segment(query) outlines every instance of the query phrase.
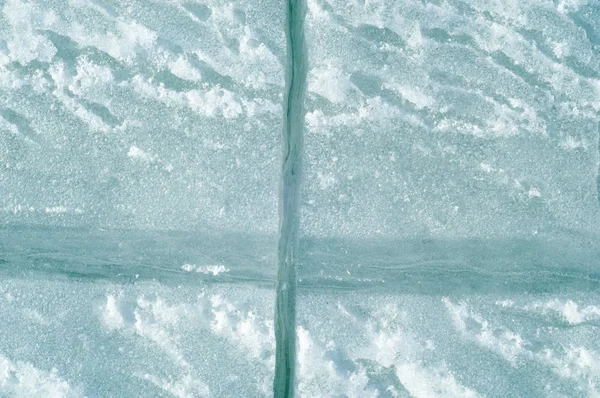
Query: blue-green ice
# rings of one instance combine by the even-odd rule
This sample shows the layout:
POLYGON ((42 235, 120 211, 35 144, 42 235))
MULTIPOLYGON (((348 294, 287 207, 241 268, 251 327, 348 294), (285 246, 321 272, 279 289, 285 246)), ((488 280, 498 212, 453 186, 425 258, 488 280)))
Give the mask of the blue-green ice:
POLYGON ((0 0, 0 398, 75 397, 355 397, 600 397, 600 0, 0 0))

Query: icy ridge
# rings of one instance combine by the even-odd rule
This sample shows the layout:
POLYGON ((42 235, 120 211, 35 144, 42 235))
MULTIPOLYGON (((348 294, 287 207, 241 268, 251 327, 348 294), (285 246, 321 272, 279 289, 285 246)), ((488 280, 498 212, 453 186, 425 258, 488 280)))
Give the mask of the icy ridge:
POLYGON ((298 248, 299 212, 302 150, 303 144, 304 100, 307 82, 307 61, 303 28, 306 11, 305 0, 290 0, 287 4, 285 24, 287 51, 286 90, 284 100, 284 114, 282 182, 280 204, 280 234, 278 250, 278 268, 275 325, 276 349, 276 361, 274 383, 274 397, 293 397, 296 350, 296 272, 298 248))

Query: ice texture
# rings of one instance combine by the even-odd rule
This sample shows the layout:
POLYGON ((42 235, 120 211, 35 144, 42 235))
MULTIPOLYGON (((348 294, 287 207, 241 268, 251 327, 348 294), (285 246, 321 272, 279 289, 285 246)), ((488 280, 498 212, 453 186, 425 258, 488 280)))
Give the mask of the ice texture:
POLYGON ((309 48, 309 79, 306 120, 298 309, 298 393, 303 396, 358 396, 419 397, 597 396, 599 351, 591 336, 598 332, 596 321, 578 323, 597 310, 599 263, 600 204, 598 195, 600 95, 600 3, 594 1, 568 2, 534 1, 360 1, 310 0, 306 31, 309 48), (303 344, 320 346, 311 353, 301 348, 303 344), (591 304, 583 306, 577 297, 585 297, 591 304))
POLYGON ((308 112, 306 121, 303 229, 307 235, 331 237, 403 237, 426 236, 452 239, 527 236, 564 230, 597 234, 599 230, 598 175, 598 124, 600 112, 600 4, 595 1, 567 2, 537 1, 364 1, 310 0, 307 24, 310 70, 308 112))
POLYGON ((385 294, 354 292, 305 292, 300 292, 299 304, 298 357, 299 376, 298 391, 300 396, 397 397, 431 398, 436 397, 508 397, 519 396, 542 397, 593 397, 598 395, 600 379, 600 347, 596 338, 599 306, 597 293, 551 294, 514 293, 455 296, 385 294))
POLYGON ((271 391, 274 342, 272 334, 273 310, 272 290, 253 287, 204 287, 192 286, 173 288, 154 282, 126 285, 111 283, 91 283, 73 280, 48 280, 31 278, 18 280, 3 281, 0 287, 0 312, 5 330, 7 324, 22 333, 4 331, 0 347, 0 397, 157 397, 266 396, 271 391))
POLYGON ((600 393, 600 1, 596 0, 308 0, 304 25, 307 59, 302 48, 286 48, 286 5, 304 3, 300 0, 0 0, 0 397, 270 397, 287 380, 275 372, 278 353, 288 353, 288 371, 295 364, 295 381, 290 389, 299 397, 598 397, 600 393), (307 77, 306 97, 290 106, 290 53, 307 77), (276 291, 295 305, 285 316, 276 303, 276 291), (277 337, 296 342, 283 351, 276 350, 277 337), (290 272, 276 276, 283 263, 290 272))
POLYGON ((281 101, 283 82, 283 16, 277 2, 251 2, 238 4, 229 2, 70 0, 32 1, 10 0, 1 2, 0 25, 0 170, 0 220, 5 223, 87 226, 114 228, 244 231, 274 233, 277 227, 277 191, 281 137, 281 101))

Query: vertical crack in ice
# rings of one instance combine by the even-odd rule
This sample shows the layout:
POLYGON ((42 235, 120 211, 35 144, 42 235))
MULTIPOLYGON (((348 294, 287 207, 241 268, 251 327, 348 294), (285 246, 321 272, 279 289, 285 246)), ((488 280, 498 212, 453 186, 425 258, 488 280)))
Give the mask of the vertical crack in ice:
POLYGON ((302 159, 304 112, 304 101, 307 77, 307 55, 303 31, 306 12, 306 0, 286 0, 286 11, 285 28, 287 53, 286 83, 283 107, 284 114, 282 180, 280 202, 280 234, 278 246, 278 271, 276 291, 275 333, 276 341, 276 358, 274 382, 274 398, 294 397, 294 384, 296 353, 296 271, 298 253, 298 243, 301 167, 302 159))
POLYGON ((600 206, 600 120, 597 120, 598 139, 597 146, 597 153, 598 157, 597 166, 597 174, 596 178, 597 188, 597 198, 600 206))

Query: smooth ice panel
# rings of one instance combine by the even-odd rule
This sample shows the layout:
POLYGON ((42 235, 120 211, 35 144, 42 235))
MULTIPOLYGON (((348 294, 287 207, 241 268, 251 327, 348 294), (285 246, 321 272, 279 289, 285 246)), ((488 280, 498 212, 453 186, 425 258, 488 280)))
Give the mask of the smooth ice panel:
POLYGON ((148 229, 213 230, 275 233, 277 226, 277 192, 280 164, 284 49, 283 14, 277 2, 60 0, 44 1, 7 0, 0 5, 0 222, 5 223, 148 229))

